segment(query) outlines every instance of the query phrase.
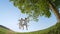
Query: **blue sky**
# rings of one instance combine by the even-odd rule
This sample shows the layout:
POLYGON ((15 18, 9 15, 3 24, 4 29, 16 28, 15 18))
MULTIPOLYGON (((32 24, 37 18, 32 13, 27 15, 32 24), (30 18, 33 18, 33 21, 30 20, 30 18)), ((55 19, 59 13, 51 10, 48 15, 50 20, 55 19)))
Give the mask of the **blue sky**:
POLYGON ((31 21, 27 24, 29 24, 28 30, 24 29, 24 30, 18 28, 18 25, 17 25, 19 21, 17 21, 21 18, 25 18, 26 16, 26 14, 22 14, 18 8, 14 7, 14 5, 10 2, 8 1, 10 0, 0 0, 0 25, 3 25, 13 30, 13 31, 20 32, 27 32, 39 30, 45 29, 55 24, 56 23, 56 19, 53 13, 52 14, 50 18, 47 18, 43 16, 39 17, 39 21, 37 22, 31 21))

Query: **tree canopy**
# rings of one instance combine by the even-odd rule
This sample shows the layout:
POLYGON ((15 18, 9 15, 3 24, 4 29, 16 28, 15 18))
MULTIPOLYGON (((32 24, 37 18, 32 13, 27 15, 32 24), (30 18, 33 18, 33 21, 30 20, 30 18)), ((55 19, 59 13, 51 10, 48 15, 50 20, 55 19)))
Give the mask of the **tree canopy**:
POLYGON ((29 15, 29 17, 33 17, 34 21, 35 20, 39 17, 37 16, 44 16, 49 18, 51 15, 50 9, 51 11, 51 9, 49 5, 49 2, 51 2, 55 7, 56 8, 58 9, 60 6, 60 0, 10 0, 14 5, 14 6, 19 8, 21 11, 21 13, 25 14, 25 13, 29 15))

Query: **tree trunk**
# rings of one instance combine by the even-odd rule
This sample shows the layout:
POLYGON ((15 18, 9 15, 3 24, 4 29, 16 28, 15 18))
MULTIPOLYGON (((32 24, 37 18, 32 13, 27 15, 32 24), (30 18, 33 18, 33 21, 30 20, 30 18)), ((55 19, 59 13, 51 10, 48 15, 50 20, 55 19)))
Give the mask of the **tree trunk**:
POLYGON ((49 6, 52 11, 56 17, 58 24, 60 21, 60 17, 59 12, 51 1, 49 1, 49 6))

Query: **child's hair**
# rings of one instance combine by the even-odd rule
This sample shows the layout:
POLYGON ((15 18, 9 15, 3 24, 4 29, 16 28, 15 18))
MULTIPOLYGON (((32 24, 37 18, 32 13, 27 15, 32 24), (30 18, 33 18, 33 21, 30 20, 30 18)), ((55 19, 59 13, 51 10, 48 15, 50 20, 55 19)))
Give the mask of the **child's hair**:
POLYGON ((25 19, 27 19, 26 17, 25 19))
POLYGON ((23 19, 22 17, 21 19, 23 19))

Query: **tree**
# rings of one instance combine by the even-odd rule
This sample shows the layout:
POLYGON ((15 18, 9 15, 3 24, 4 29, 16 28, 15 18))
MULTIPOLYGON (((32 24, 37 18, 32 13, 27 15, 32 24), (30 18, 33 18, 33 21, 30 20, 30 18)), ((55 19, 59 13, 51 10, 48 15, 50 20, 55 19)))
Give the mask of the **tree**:
POLYGON ((59 10, 60 6, 60 0, 10 0, 14 5, 14 6, 19 8, 21 11, 21 13, 25 14, 25 13, 29 15, 29 17, 33 17, 34 20, 37 20, 38 16, 44 16, 49 18, 51 15, 51 11, 49 10, 53 10, 52 11, 56 17, 58 23, 59 21, 60 23, 60 17, 58 8, 59 10))

